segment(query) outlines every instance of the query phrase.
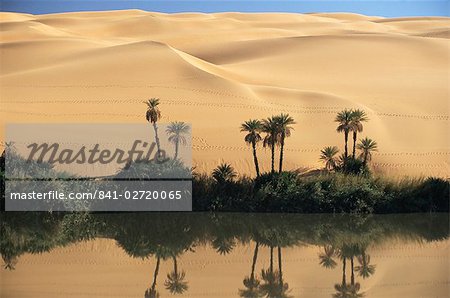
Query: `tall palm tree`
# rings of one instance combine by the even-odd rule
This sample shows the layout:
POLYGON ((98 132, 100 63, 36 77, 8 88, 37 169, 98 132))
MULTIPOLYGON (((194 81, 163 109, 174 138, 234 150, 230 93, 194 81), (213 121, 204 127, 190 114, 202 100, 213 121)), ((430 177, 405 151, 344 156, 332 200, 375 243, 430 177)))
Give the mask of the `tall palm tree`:
POLYGON ((358 133, 363 131, 363 126, 362 122, 366 122, 369 120, 365 112, 365 111, 358 109, 351 111, 351 119, 352 117, 351 123, 353 135, 353 144, 352 157, 355 158, 357 135, 358 133))
POLYGON ((361 157, 365 166, 372 158, 372 152, 378 151, 378 147, 377 143, 373 140, 367 137, 359 141, 361 142, 357 144, 357 149, 361 151, 360 155, 360 159, 361 157))
POLYGON ((185 137, 183 136, 188 133, 190 129, 189 125, 184 122, 180 122, 176 121, 175 122, 171 122, 167 128, 166 127, 166 132, 169 136, 168 140, 175 145, 175 152, 174 159, 177 159, 178 155, 179 148, 179 144, 186 145, 187 142, 185 137))
POLYGON ((260 120, 251 119, 241 124, 241 132, 247 132, 247 133, 244 139, 246 143, 252 146, 253 152, 253 156, 257 177, 261 176, 260 175, 259 165, 258 162, 256 149, 257 143, 259 143, 262 139, 260 133, 262 129, 262 124, 260 120))
POLYGON ((370 276, 375 273, 375 270, 376 266, 370 264, 370 255, 365 254, 365 252, 364 252, 357 258, 359 265, 355 267, 355 271, 358 272, 359 276, 363 277, 364 279, 369 277, 370 276))
POLYGON ((258 254, 259 246, 259 242, 256 242, 256 245, 254 250, 253 259, 252 263, 250 276, 245 277, 243 281, 243 283, 246 289, 240 289, 239 291, 239 295, 240 297, 251 298, 255 298, 262 297, 263 295, 259 289, 260 281, 256 278, 255 274, 255 270, 258 254))
POLYGON ((337 163, 337 159, 336 155, 338 154, 339 150, 336 146, 328 146, 321 150, 320 160, 324 161, 326 170, 330 171, 336 168, 337 163))
POLYGON ((188 288, 188 284, 185 280, 184 282, 185 277, 185 273, 184 271, 178 272, 178 269, 176 256, 173 256, 173 267, 174 265, 173 271, 168 274, 167 275, 167 279, 164 284, 167 290, 172 294, 181 294, 185 292, 188 288))
POLYGON ((290 136, 291 134, 291 130, 294 130, 293 129, 291 125, 297 124, 296 123, 292 117, 287 114, 283 114, 283 113, 275 117, 275 121, 277 126, 277 130, 279 135, 280 152, 279 167, 279 173, 283 172, 282 171, 283 157, 284 150, 285 138, 290 136))
POLYGON ((159 294, 157 290, 156 291, 156 286, 157 278, 159 271, 161 257, 159 256, 157 256, 157 260, 153 277, 153 281, 151 287, 145 291, 145 293, 144 297, 147 298, 155 298, 159 297, 159 294))
POLYGON ((237 175, 234 169, 231 165, 226 163, 223 163, 213 170, 212 175, 215 180, 220 183, 232 181, 237 175))
POLYGON ((345 109, 337 114, 335 121, 339 124, 337 128, 337 132, 343 132, 344 134, 345 149, 344 153, 344 157, 347 158, 348 156, 348 137, 350 130, 351 132, 353 127, 352 124, 352 110, 345 109))
POLYGON ((277 120, 273 115, 272 117, 262 120, 262 131, 267 134, 264 138, 263 142, 263 146, 266 147, 270 147, 271 151, 271 173, 273 174, 275 171, 275 146, 277 143, 278 133, 278 129, 277 120))
POLYGON ((146 120, 151 123, 152 123, 155 133, 155 141, 157 146, 158 154, 161 152, 160 143, 158 133, 157 121, 161 119, 161 113, 158 107, 159 103, 160 105, 160 100, 157 98, 152 98, 145 102, 144 102, 147 106, 146 116, 146 120))

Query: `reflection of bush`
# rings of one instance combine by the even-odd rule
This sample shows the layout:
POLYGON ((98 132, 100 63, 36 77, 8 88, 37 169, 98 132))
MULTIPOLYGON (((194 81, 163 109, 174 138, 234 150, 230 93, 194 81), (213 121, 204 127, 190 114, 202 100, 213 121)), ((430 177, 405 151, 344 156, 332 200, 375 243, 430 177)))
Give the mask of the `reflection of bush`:
POLYGON ((99 214, 77 213, 47 213, 25 212, 23 213, 3 213, 1 220, 1 242, 0 251, 5 263, 9 262, 13 263, 23 253, 37 253, 51 250, 52 248, 96 237, 104 237, 116 240, 121 247, 132 257, 146 258, 156 254, 164 260, 179 255, 200 245, 208 244, 216 248, 219 253, 227 254, 231 252, 237 243, 247 243, 250 239, 268 247, 284 247, 309 244, 313 245, 338 247, 357 247, 362 248, 391 239, 401 239, 420 242, 449 239, 448 214, 404 215, 377 215, 365 217, 342 215, 257 214, 153 213, 99 214))

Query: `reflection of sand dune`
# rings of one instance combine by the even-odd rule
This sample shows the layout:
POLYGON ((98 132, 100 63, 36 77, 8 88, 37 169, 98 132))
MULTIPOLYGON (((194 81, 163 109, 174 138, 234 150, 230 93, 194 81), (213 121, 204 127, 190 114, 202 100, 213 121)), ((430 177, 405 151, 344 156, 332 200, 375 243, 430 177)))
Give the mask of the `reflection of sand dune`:
MULTIPOLYGON (((320 166, 317 152, 323 146, 342 143, 342 136, 335 134, 333 119, 336 112, 345 107, 358 107, 366 110, 372 120, 366 126, 365 133, 378 141, 380 149, 373 162, 388 174, 429 174, 446 176, 449 171, 448 57, 449 53, 448 33, 450 25, 449 18, 404 18, 388 19, 351 14, 253 14, 231 13, 209 14, 166 14, 129 10, 109 12, 86 12, 35 16, 24 14, 0 13, 1 67, 0 80, 3 104, 0 109, 2 124, 9 122, 80 122, 99 121, 103 122, 144 121, 144 98, 161 97, 164 121, 181 120, 192 122, 195 136, 205 141, 194 144, 194 159, 199 170, 209 170, 221 160, 231 161, 240 172, 252 173, 250 151, 243 143, 238 128, 242 121, 252 117, 265 117, 278 112, 289 112, 297 121, 294 134, 287 142, 287 164, 288 168, 320 166), (239 156, 233 148, 239 148, 239 156)), ((267 170, 269 154, 261 150, 261 156, 267 170)))
MULTIPOLYGON (((14 271, 1 270, 2 293, 7 297, 66 297, 70 296, 83 297, 141 297, 152 281, 155 262, 153 257, 142 259, 129 257, 112 239, 97 239, 87 242, 81 242, 40 254, 27 254, 20 257, 19 262, 14 271), (58 278, 48 278, 57 274, 58 278)), ((376 272, 367 279, 362 279, 356 271, 356 282, 361 283, 361 292, 366 293, 365 297, 445 297, 448 292, 448 240, 431 243, 418 244, 399 243, 386 248, 384 244, 369 250, 372 264, 376 265, 376 272)), ((249 274, 253 252, 253 242, 250 247, 239 245, 228 255, 220 255, 209 247, 200 246, 195 248, 195 253, 188 251, 178 258, 180 268, 186 272, 186 279, 189 283, 189 289, 181 297, 237 297, 238 289, 243 289, 242 280, 249 274)), ((313 246, 283 248, 283 276, 289 287, 291 297, 330 297, 334 291, 334 284, 341 282, 341 262, 333 269, 320 268, 318 255, 322 248, 313 246)), ((157 285, 162 297, 171 297, 163 286, 167 274, 173 269, 171 259, 161 262, 157 285)), ((269 266, 269 248, 261 246, 259 252, 255 273, 259 274, 261 269, 269 266)), ((350 265, 347 261, 347 279, 350 279, 350 265)))

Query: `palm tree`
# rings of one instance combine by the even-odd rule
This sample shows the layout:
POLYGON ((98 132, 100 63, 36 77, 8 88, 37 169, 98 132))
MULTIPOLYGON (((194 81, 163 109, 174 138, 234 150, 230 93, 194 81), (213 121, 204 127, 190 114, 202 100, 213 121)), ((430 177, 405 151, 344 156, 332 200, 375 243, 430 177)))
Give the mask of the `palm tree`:
POLYGON ((267 134, 264 138, 263 142, 263 146, 266 147, 270 147, 271 151, 271 173, 273 174, 275 171, 275 145, 277 144, 278 130, 278 126, 276 120, 277 119, 273 116, 271 117, 263 120, 262 123, 262 131, 267 134))
POLYGON ((184 122, 180 122, 174 121, 176 122, 171 122, 167 128, 166 127, 166 132, 169 136, 168 140, 175 145, 175 152, 174 159, 177 159, 178 155, 179 148, 179 144, 186 145, 187 142, 185 136, 183 135, 189 133, 190 127, 184 122))
POLYGON ((361 110, 357 109, 352 111, 351 116, 352 120, 351 121, 352 130, 353 134, 353 144, 352 157, 355 158, 356 145, 357 139, 357 133, 363 131, 363 126, 362 122, 366 122, 369 120, 364 110, 361 110))
POLYGON ((328 146, 321 150, 320 160, 324 161, 325 163, 325 168, 329 171, 335 169, 337 164, 337 160, 336 155, 338 154, 339 150, 336 146, 328 146))
POLYGON ((167 279, 164 284, 167 290, 172 294, 181 294, 185 292, 188 288, 188 283, 184 280, 185 276, 185 272, 184 271, 178 272, 178 269, 176 256, 173 256, 173 264, 174 268, 172 272, 168 274, 167 275, 167 279))
POLYGON ((358 259, 359 266, 355 266, 355 271, 358 272, 359 276, 363 277, 364 279, 367 278, 373 274, 374 274, 376 266, 370 264, 370 255, 366 255, 363 251, 362 255, 358 256, 357 261, 358 259))
POLYGON ((258 162, 256 151, 256 146, 262 139, 261 135, 259 134, 262 129, 262 124, 260 120, 251 119, 241 124, 241 132, 245 132, 249 133, 245 136, 245 139, 244 139, 246 143, 252 146, 253 152, 253 156, 257 177, 261 176, 260 175, 260 172, 258 162))
POLYGON ((159 154, 161 150, 160 145, 158 134, 157 122, 161 117, 161 113, 158 107, 160 103, 159 99, 157 98, 152 98, 145 102, 143 102, 147 105, 146 118, 147 121, 153 124, 153 126, 155 133, 155 141, 157 146, 158 154, 159 154))
POLYGON ((262 297, 262 293, 259 289, 260 281, 256 278, 255 274, 255 270, 258 253, 259 246, 259 242, 256 242, 256 245, 254 251, 251 272, 250 276, 245 277, 243 281, 243 283, 246 289, 240 289, 239 291, 239 295, 240 297, 251 298, 255 298, 262 297))
POLYGON ((155 298, 159 297, 159 294, 157 290, 156 289, 156 285, 157 277, 159 272, 160 262, 161 257, 159 256, 157 256, 157 260, 154 273, 153 281, 151 287, 145 291, 145 293, 144 297, 147 298, 155 298))
POLYGON ((344 154, 345 158, 349 157, 348 156, 348 135, 350 131, 352 131, 353 126, 352 125, 352 110, 345 109, 337 114, 336 119, 335 117, 335 122, 338 122, 339 124, 337 128, 337 132, 344 132, 345 149, 344 154))
POLYGON ((233 180, 237 175, 234 169, 231 165, 226 163, 223 163, 213 170, 212 175, 215 180, 219 183, 228 182, 233 180))
POLYGON ((336 254, 334 247, 330 245, 325 245, 324 248, 324 252, 319 255, 320 263, 323 267, 331 269, 335 268, 337 264, 335 260, 333 258, 336 254))
POLYGON ((279 173, 283 172, 282 171, 283 157, 284 150, 285 138, 290 136, 293 129, 291 125, 296 124, 296 123, 293 118, 288 115, 290 114, 283 114, 283 113, 275 117, 275 121, 277 126, 277 130, 279 135, 280 152, 279 167, 279 173))
POLYGON ((372 152, 378 151, 378 147, 377 143, 373 140, 369 138, 365 137, 367 138, 362 139, 358 145, 357 146, 357 150, 361 150, 360 157, 363 161, 364 165, 366 165, 372 158, 372 152))

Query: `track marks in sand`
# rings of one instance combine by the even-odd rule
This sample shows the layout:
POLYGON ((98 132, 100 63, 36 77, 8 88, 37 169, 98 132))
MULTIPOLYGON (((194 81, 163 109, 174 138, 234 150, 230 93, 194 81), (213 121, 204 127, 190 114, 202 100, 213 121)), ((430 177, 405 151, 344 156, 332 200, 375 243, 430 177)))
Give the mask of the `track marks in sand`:
MULTIPOLYGON (((234 109, 244 109, 265 111, 275 113, 282 112, 296 114, 335 114, 339 111, 346 108, 354 108, 347 106, 312 106, 292 105, 280 104, 269 102, 262 104, 229 103, 217 102, 193 101, 181 99, 165 99, 164 103, 168 105, 182 105, 190 107, 208 107, 234 109)), ((3 103, 16 104, 23 104, 27 105, 32 104, 124 104, 129 103, 131 104, 143 102, 144 98, 134 99, 111 99, 69 99, 37 100, 4 100, 3 103)), ((394 113, 371 111, 366 112, 370 115, 386 117, 426 120, 445 121, 449 121, 450 116, 446 115, 411 114, 394 113)), ((20 111, 0 110, 7 113, 18 113, 20 111)), ((46 116, 45 112, 40 115, 46 116)), ((115 116, 120 116, 123 114, 118 114, 115 116)), ((72 114, 65 114, 70 116, 72 114)))

